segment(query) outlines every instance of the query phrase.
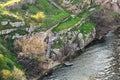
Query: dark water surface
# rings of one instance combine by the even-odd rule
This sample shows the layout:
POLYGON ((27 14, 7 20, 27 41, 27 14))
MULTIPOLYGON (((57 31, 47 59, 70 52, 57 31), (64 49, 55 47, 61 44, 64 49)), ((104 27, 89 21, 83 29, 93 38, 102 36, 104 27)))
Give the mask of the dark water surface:
POLYGON ((51 76, 45 78, 44 80, 120 80, 119 75, 120 74, 119 71, 120 68, 116 66, 118 65, 115 64, 118 64, 116 60, 116 57, 114 55, 118 54, 114 52, 112 43, 115 42, 116 38, 114 34, 110 32, 110 33, 107 34, 106 40, 105 42, 94 45, 86 49, 86 51, 81 55, 73 61, 73 66, 67 67, 63 67, 56 70, 55 70, 51 76))

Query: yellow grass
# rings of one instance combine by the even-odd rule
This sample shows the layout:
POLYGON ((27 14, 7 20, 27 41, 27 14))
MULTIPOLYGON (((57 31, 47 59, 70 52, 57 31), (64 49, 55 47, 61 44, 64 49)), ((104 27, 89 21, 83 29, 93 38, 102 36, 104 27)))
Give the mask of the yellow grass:
POLYGON ((0 4, 2 7, 13 5, 15 3, 17 3, 21 1, 22 0, 12 0, 8 1, 5 3, 0 4))
POLYGON ((39 12, 36 14, 31 16, 31 18, 32 18, 38 22, 40 22, 41 23, 45 17, 44 13, 43 12, 39 12))

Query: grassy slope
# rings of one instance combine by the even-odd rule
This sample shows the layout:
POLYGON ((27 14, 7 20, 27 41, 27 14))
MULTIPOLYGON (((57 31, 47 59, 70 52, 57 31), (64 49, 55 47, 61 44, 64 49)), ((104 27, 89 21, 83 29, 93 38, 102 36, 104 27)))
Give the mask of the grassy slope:
MULTIPOLYGON (((46 29, 45 30, 49 29, 49 28, 57 23, 64 18, 70 15, 68 14, 70 13, 68 13, 64 11, 62 11, 56 8, 52 5, 46 0, 36 0, 36 3, 34 4, 28 4, 24 5, 21 9, 14 10, 12 11, 16 14, 17 13, 19 13, 17 14, 25 18, 23 19, 26 20, 26 23, 28 23, 24 15, 25 15, 26 9, 29 13, 29 15, 33 15, 39 12, 45 12, 43 13, 47 16, 46 17, 41 27, 40 28, 42 27, 46 29)), ((34 21, 30 19, 29 18, 29 22, 35 24, 39 24, 34 21)))
POLYGON ((2 54, 4 57, 4 61, 5 65, 2 64, 0 65, 4 67, 0 67, 0 70, 4 69, 8 69, 8 70, 12 71, 13 67, 15 66, 19 67, 19 66, 16 62, 16 57, 17 55, 9 51, 6 47, 7 46, 2 45, 5 44, 2 39, 4 38, 1 36, 0 37, 0 56, 2 54))
MULTIPOLYGON (((30 12, 29 13, 29 15, 33 15, 37 13, 42 11, 43 12, 45 13, 46 17, 41 27, 40 28, 42 31, 42 28, 45 28, 45 30, 49 29, 52 26, 59 22, 64 18, 68 17, 70 14, 68 12, 62 11, 56 8, 52 5, 46 0, 37 0, 35 4, 26 4, 20 9, 18 9, 10 11, 6 10, 4 7, 4 6, 9 3, 7 1, 4 5, 0 5, 0 19, 4 21, 8 20, 8 19, 13 22, 20 21, 25 21, 26 25, 25 27, 27 27, 32 24, 31 23, 35 24, 39 24, 29 18, 26 18, 25 15, 26 11, 30 12)), ((5 58, 6 63, 9 63, 5 65, 4 68, 6 68, 10 70, 12 70, 14 65, 16 66, 20 66, 16 63, 16 54, 9 51, 8 48, 13 45, 13 40, 8 40, 4 42, 4 40, 3 40, 5 35, 1 35, 3 36, 0 36, 0 54, 3 54, 5 58)), ((79 14, 76 18, 72 18, 72 17, 68 20, 65 22, 61 24, 57 27, 52 30, 55 32, 57 32, 70 27, 79 21, 84 17, 88 15, 89 13, 89 11, 85 11, 85 12, 79 14)), ((78 28, 81 32, 87 34, 83 31, 86 30, 88 31, 86 32, 90 32, 91 31, 94 24, 90 22, 88 22, 84 24, 80 27, 74 28, 74 30, 78 30, 78 28)), ((26 34, 27 33, 23 30, 16 30, 18 31, 14 31, 8 34, 10 35, 14 35, 16 33, 22 34, 26 34)), ((4 26, 0 26, 0 30, 8 29, 13 28, 12 26, 8 25, 4 26)), ((59 46, 57 45, 53 46, 59 48, 59 46)), ((76 1, 77 1, 79 0, 74 0, 75 1, 74 3, 76 3, 76 1)), ((61 41, 59 41, 59 44, 61 44, 61 41)), ((12 1, 14 0, 10 0, 8 1, 12 1)))
MULTIPOLYGON (((46 0, 37 0, 36 4, 25 4, 21 9, 17 9, 15 10, 9 11, 6 9, 5 8, 6 5, 10 5, 14 3, 10 2, 15 0, 9 0, 9 1, 2 4, 0 4, 0 17, 1 21, 0 22, 3 21, 10 20, 12 22, 21 21, 25 21, 26 25, 25 27, 31 25, 30 23, 33 22, 31 23, 39 24, 37 23, 30 19, 32 18, 28 17, 30 18, 26 18, 25 15, 26 10, 28 11, 30 15, 33 15, 37 13, 37 12, 41 12, 41 11, 45 13, 46 17, 43 24, 42 25, 45 29, 45 30, 49 29, 49 28, 57 23, 64 18, 70 15, 68 14, 70 13, 68 13, 64 11, 59 10, 52 5, 46 0)), ((16 56, 18 56, 14 53, 8 50, 9 48, 13 47, 13 41, 15 40, 8 40, 10 39, 4 40, 3 40, 5 35, 1 35, 0 38, 0 55, 2 54, 4 57, 4 61, 2 61, 6 64, 2 66, 4 67, 0 67, 0 70, 4 69, 8 69, 8 70, 12 71, 13 67, 16 66, 20 67, 16 62, 16 56)), ((14 35, 16 33, 22 34, 26 34, 27 33, 23 30, 16 30, 18 31, 14 31, 8 34, 10 35, 14 35)), ((2 26, 1 24, 0 29, 1 30, 15 28, 9 25, 2 26)), ((1 64, 0 64, 1 66, 3 65, 1 64)))
POLYGON ((83 18, 84 18, 88 15, 89 15, 90 12, 87 10, 85 11, 84 12, 79 14, 77 17, 73 18, 72 17, 68 20, 65 22, 61 24, 57 27, 53 29, 53 32, 57 32, 68 28, 72 26, 82 19, 83 18))
MULTIPOLYGON (((26 10, 28 11, 30 15, 33 15, 37 13, 37 12, 41 12, 41 11, 45 13, 46 17, 43 24, 42 25, 46 30, 50 28, 52 26, 59 22, 61 22, 59 21, 68 16, 69 16, 69 13, 68 13, 64 11, 62 11, 56 8, 52 5, 46 0, 35 0, 38 1, 34 4, 25 4, 22 8, 10 11, 8 11, 5 7, 5 6, 12 5, 14 2, 14 0, 10 0, 1 4, 0 5, 0 17, 1 21, 0 22, 3 21, 10 20, 12 22, 21 21, 25 21, 26 23, 27 26, 28 24, 27 28, 29 26, 31 22, 36 24, 36 22, 32 21, 30 17, 28 18, 25 17, 25 14, 26 10)), ((12 48, 13 44, 13 41, 15 40, 7 40, 9 39, 5 40, 7 41, 3 40, 5 35, 1 35, 0 38, 0 54, 2 54, 5 58, 6 65, 3 67, 9 69, 9 70, 13 70, 12 69, 14 65, 18 66, 18 64, 16 62, 16 54, 9 51, 8 49, 11 45, 12 48), (12 64, 12 68, 11 66, 12 64), (8 64, 10 65, 7 65, 8 64)), ((16 30, 18 31, 14 31, 8 34, 10 35, 14 35, 16 33, 22 34, 26 34, 27 33, 23 30, 16 30)), ((9 25, 2 26, 1 24, 0 29, 1 30, 15 28, 9 25)))

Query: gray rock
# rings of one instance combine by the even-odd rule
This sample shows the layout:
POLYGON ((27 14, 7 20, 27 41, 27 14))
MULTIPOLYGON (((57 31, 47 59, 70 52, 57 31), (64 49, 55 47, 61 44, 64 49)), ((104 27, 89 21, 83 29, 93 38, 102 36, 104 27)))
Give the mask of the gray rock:
POLYGON ((67 61, 65 62, 64 63, 64 64, 66 67, 71 66, 74 64, 72 63, 67 61))
POLYGON ((2 20, 1 25, 3 25, 3 26, 8 24, 8 21, 3 21, 2 20))
POLYGON ((25 23, 23 22, 9 22, 9 23, 12 27, 16 27, 25 26, 25 23))
POLYGON ((82 39, 83 37, 82 33, 79 33, 78 35, 78 39, 82 39))
POLYGON ((15 33, 15 35, 11 37, 13 38, 11 39, 20 38, 24 36, 17 34, 19 33, 15 33))

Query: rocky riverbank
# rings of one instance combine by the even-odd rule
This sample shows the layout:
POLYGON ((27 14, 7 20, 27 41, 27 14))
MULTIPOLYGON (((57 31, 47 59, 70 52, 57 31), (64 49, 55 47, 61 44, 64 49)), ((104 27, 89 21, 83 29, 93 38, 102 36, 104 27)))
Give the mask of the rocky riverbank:
POLYGON ((34 33, 34 34, 27 36, 27 35, 20 39, 16 40, 17 42, 14 44, 18 45, 19 48, 16 49, 22 49, 20 50, 16 50, 20 52, 18 52, 18 63, 22 65, 25 69, 27 74, 30 79, 31 80, 35 78, 35 77, 39 79, 43 74, 46 75, 52 70, 50 69, 52 69, 58 65, 63 64, 66 58, 68 58, 67 60, 69 61, 71 57, 71 56, 75 55, 76 52, 85 48, 88 44, 92 42, 93 40, 98 39, 98 40, 104 38, 107 33, 114 28, 117 28, 114 26, 119 25, 119 19, 115 17, 114 19, 108 12, 108 11, 101 10, 100 12, 95 13, 89 18, 97 24, 95 28, 93 28, 92 32, 89 33, 85 35, 78 30, 74 31, 67 31, 67 32, 62 31, 55 33, 49 31, 47 32, 34 33), (31 57, 32 58, 27 58, 27 57, 31 57), (37 45, 40 44, 42 45, 37 45), (99 14, 100 13, 102 14, 99 14))
MULTIPOLYGON (((41 78, 41 76, 46 75, 55 67, 57 66, 65 63, 67 65, 72 65, 72 63, 68 63, 72 60, 72 56, 75 56, 79 52, 85 49, 86 46, 91 45, 90 43, 94 43, 94 42, 102 39, 104 40, 107 33, 112 30, 118 28, 116 27, 120 25, 120 19, 119 14, 113 13, 117 11, 119 12, 118 3, 120 2, 109 1, 109 0, 105 2, 101 0, 90 0, 92 1, 88 0, 81 1, 77 3, 74 3, 64 0, 61 5, 55 0, 24 0, 20 0, 16 1, 12 0, 10 2, 8 1, 2 2, 0 6, 3 7, 2 13, 7 12, 7 15, 1 14, 2 21, 0 22, 2 27, 0 32, 1 42, 2 45, 6 46, 6 48, 10 48, 9 50, 15 53, 17 53, 17 64, 18 64, 22 65, 25 72, 28 80, 36 80, 41 78), (43 23, 40 23, 33 20, 32 16, 35 14, 34 16, 38 17, 37 13, 42 13, 45 12, 45 16, 43 15, 39 15, 45 17, 45 22, 43 19, 43 23), (14 21, 11 17, 9 21, 9 16, 14 17, 14 21), (17 21, 16 17, 20 19, 20 21, 17 21), (60 6, 63 10, 59 9, 60 6), (97 5, 101 5, 103 7, 101 7, 97 5), (117 6, 113 6, 113 5, 113 4, 117 6), (12 15, 8 15, 11 14, 12 12, 12 15), (99 2, 94 2, 97 1, 99 2), (45 7, 48 6, 50 7, 45 7), (57 8, 54 7, 56 6, 57 8), (39 12, 42 11, 44 12, 39 12), (57 19, 60 18, 59 20, 57 19), (15 47, 10 47, 13 46, 15 47)), ((3 47, 1 47, 3 53, 7 53, 4 51, 3 47)))

